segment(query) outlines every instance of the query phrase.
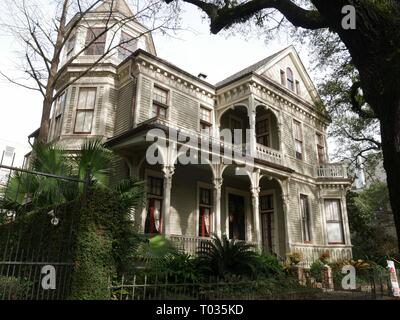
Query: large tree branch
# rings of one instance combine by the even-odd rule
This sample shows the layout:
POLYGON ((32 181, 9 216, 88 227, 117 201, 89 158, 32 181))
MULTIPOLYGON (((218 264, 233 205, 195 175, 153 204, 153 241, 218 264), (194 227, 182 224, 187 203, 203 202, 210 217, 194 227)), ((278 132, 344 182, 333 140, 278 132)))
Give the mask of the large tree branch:
MULTIPOLYGON (((317 10, 309 10, 302 8, 289 0, 254 0, 234 6, 231 1, 227 1, 223 7, 200 0, 183 0, 182 1, 195 5, 206 13, 210 19, 210 24, 211 32, 215 34, 225 28, 229 27, 233 24, 245 21, 258 12, 265 9, 277 9, 290 22, 295 26, 310 29, 316 29, 325 28, 329 26, 327 22, 319 13, 317 10)), ((163 0, 167 3, 170 3, 174 0, 163 0)))

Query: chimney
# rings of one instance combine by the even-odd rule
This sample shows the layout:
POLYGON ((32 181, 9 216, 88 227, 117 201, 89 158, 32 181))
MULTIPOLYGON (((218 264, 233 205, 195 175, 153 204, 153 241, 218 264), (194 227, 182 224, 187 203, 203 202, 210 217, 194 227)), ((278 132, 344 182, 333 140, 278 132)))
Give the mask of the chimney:
POLYGON ((207 77, 207 75, 203 73, 199 73, 198 76, 198 78, 205 80, 207 77))

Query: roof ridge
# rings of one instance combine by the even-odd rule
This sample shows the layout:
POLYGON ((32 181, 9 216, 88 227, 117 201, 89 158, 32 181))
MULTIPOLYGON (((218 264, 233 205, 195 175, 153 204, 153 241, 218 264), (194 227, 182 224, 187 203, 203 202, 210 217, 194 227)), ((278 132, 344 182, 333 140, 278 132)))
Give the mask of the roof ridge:
POLYGON ((241 76, 250 72, 253 72, 264 64, 271 60, 281 53, 286 50, 293 45, 290 45, 286 47, 280 50, 279 50, 263 59, 241 70, 222 80, 215 84, 216 87, 223 85, 241 76))

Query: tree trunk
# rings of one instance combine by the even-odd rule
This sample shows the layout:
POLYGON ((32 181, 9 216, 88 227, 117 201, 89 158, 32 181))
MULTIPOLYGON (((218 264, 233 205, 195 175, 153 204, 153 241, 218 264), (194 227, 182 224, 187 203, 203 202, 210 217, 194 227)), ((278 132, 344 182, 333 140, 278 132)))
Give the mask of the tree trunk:
POLYGON ((48 138, 50 123, 50 115, 52 106, 53 90, 51 90, 47 89, 46 96, 43 101, 42 110, 42 116, 40 126, 39 134, 37 138, 37 141, 46 143, 48 138))
MULTIPOLYGON (((400 93, 399 96, 394 100, 392 105, 382 105, 381 108, 382 112, 380 117, 382 141, 382 145, 384 162, 384 167, 387 173, 387 182, 389 191, 390 201, 395 223, 397 236, 398 240, 400 240, 400 93)), ((400 251, 400 241, 398 241, 399 253, 400 251)))

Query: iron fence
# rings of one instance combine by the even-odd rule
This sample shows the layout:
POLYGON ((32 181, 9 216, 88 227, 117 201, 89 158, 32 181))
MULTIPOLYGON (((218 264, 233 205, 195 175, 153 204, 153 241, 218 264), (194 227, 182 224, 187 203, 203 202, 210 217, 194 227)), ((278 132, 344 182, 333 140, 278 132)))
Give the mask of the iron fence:
POLYGON ((189 277, 173 275, 168 274, 159 276, 135 276, 129 280, 124 277, 118 280, 110 281, 109 286, 110 299, 115 300, 263 300, 267 299, 272 300, 281 300, 316 299, 321 292, 319 289, 298 286, 297 288, 283 287, 277 291, 276 282, 265 280, 252 280, 212 278, 200 282, 189 277))
POLYGON ((75 190, 85 190, 85 182, 67 175, 61 176, 4 165, 0 163, 0 171, 1 175, 0 184, 0 300, 13 300, 17 299, 38 300, 65 299, 69 293, 73 263, 74 236, 77 225, 77 213, 81 204, 71 196, 75 190), (40 195, 37 200, 32 193, 33 189, 37 190, 40 195), (58 189, 63 190, 64 194, 57 194, 58 189))

